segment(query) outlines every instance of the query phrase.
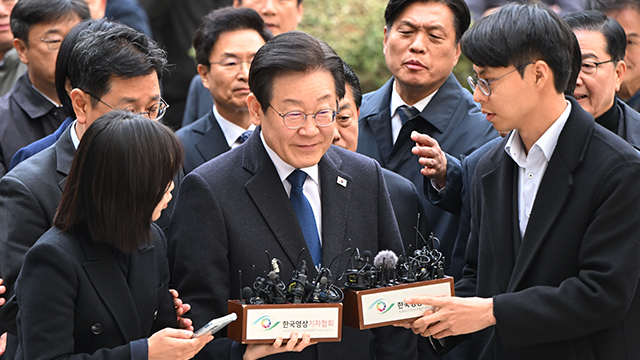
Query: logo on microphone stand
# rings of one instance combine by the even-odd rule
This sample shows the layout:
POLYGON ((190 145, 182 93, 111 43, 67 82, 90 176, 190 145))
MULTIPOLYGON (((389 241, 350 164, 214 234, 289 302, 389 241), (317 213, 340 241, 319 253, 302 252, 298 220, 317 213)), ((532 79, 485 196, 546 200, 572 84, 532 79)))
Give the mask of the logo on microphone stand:
POLYGON ((388 312, 392 309, 394 304, 392 303, 388 308, 384 300, 385 299, 379 299, 375 301, 374 301, 370 307, 369 306, 369 310, 373 309, 375 307, 378 313, 380 314, 384 314, 388 312))

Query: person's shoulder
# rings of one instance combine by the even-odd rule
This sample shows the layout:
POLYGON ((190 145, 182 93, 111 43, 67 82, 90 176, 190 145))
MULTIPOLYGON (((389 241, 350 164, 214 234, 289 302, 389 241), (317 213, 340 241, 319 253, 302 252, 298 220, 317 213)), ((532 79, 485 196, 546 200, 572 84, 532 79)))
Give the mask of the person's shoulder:
POLYGON ((211 114, 207 112, 207 114, 195 121, 183 127, 176 131, 176 135, 183 141, 201 137, 207 131, 210 118, 211 114))
POLYGON ((370 92, 363 95, 362 104, 360 110, 360 119, 376 113, 380 112, 385 106, 388 107, 390 102, 391 94, 391 90, 393 82, 393 77, 386 82, 386 83, 376 90, 370 92))
POLYGON ((381 168, 377 161, 370 157, 356 152, 350 151, 332 144, 323 157, 332 162, 336 166, 353 176, 370 176, 376 172, 381 168))
POLYGON ((55 146, 52 145, 21 162, 4 176, 8 179, 14 179, 22 183, 27 186, 32 186, 47 183, 51 181, 50 174, 55 173, 56 169, 56 153, 55 146))

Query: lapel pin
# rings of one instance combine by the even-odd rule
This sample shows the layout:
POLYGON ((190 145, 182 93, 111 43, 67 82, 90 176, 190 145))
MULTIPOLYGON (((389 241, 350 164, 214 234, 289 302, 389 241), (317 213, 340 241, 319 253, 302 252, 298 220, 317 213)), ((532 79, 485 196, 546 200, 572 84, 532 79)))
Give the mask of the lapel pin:
POLYGON ((346 188, 347 184, 347 180, 339 176, 338 175, 337 182, 338 184, 346 188))

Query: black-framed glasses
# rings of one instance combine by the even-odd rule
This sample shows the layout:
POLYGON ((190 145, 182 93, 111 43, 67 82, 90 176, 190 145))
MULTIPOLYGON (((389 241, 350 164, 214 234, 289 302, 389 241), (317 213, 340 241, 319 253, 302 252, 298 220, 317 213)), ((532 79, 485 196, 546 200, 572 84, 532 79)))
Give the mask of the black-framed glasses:
MULTIPOLYGON (((166 114, 166 110, 169 106, 164 99, 160 98, 160 101, 154 104, 145 111, 143 112, 138 111, 133 104, 123 109, 119 109, 147 117, 152 120, 159 120, 166 114)), ((98 97, 86 91, 84 92, 108 107, 113 110, 117 109, 108 104, 98 97)))
POLYGON ((50 40, 52 39, 46 39, 42 38, 37 40, 46 43, 49 50, 53 52, 57 52, 60 48, 62 40, 63 39, 56 39, 50 40))
MULTIPOLYGON (((320 110, 314 114, 307 114, 301 111, 295 110, 282 114, 275 109, 270 103, 269 107, 275 111, 279 116, 283 118, 284 125, 288 128, 294 130, 301 128, 305 123, 308 116, 312 116, 315 122, 318 127, 326 127, 331 125, 335 121, 336 115, 340 112, 330 108, 320 110)), ((336 108, 338 105, 336 101, 336 108)))
POLYGON ((517 67, 515 69, 504 74, 490 81, 486 81, 485 79, 479 78, 476 76, 467 76, 467 80, 473 92, 475 93, 476 88, 480 88, 480 89, 485 96, 491 96, 491 91, 490 84, 514 72, 522 69, 529 65, 533 64, 535 62, 530 62, 517 67))
POLYGON ((216 64, 220 66, 222 70, 230 74, 236 74, 242 70, 242 64, 246 62, 249 69, 254 58, 250 59, 252 60, 243 61, 237 58, 233 57, 223 59, 225 60, 218 62, 209 62, 209 64, 216 64))
POLYGON ((613 62, 612 63, 616 61, 615 59, 610 59, 610 60, 599 62, 597 62, 589 60, 584 60, 581 65, 581 72, 585 75, 590 76, 594 76, 597 72, 599 65, 601 65, 606 63, 613 62))

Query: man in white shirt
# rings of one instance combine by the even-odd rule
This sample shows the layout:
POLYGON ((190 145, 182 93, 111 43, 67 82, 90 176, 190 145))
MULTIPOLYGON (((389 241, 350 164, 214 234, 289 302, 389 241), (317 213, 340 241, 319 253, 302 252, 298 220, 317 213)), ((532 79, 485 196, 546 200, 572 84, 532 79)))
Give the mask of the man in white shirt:
MULTIPOLYGON (((628 143, 594 122, 593 117, 563 93, 582 60, 577 40, 568 25, 544 5, 517 5, 513 4, 478 22, 462 39, 462 51, 473 64, 474 100, 481 104, 482 112, 498 131, 515 130, 479 160, 471 190, 471 228, 463 277, 456 284, 456 297, 444 299, 417 297, 406 301, 435 306, 435 311, 412 323, 414 332, 440 339, 453 335, 471 334, 469 357, 480 359, 537 359, 634 358, 640 351, 640 298, 636 293, 640 272, 637 215, 640 210, 640 191, 636 185, 640 166, 640 156, 628 143)), ((444 347, 455 346, 457 338, 447 338, 444 347)))

